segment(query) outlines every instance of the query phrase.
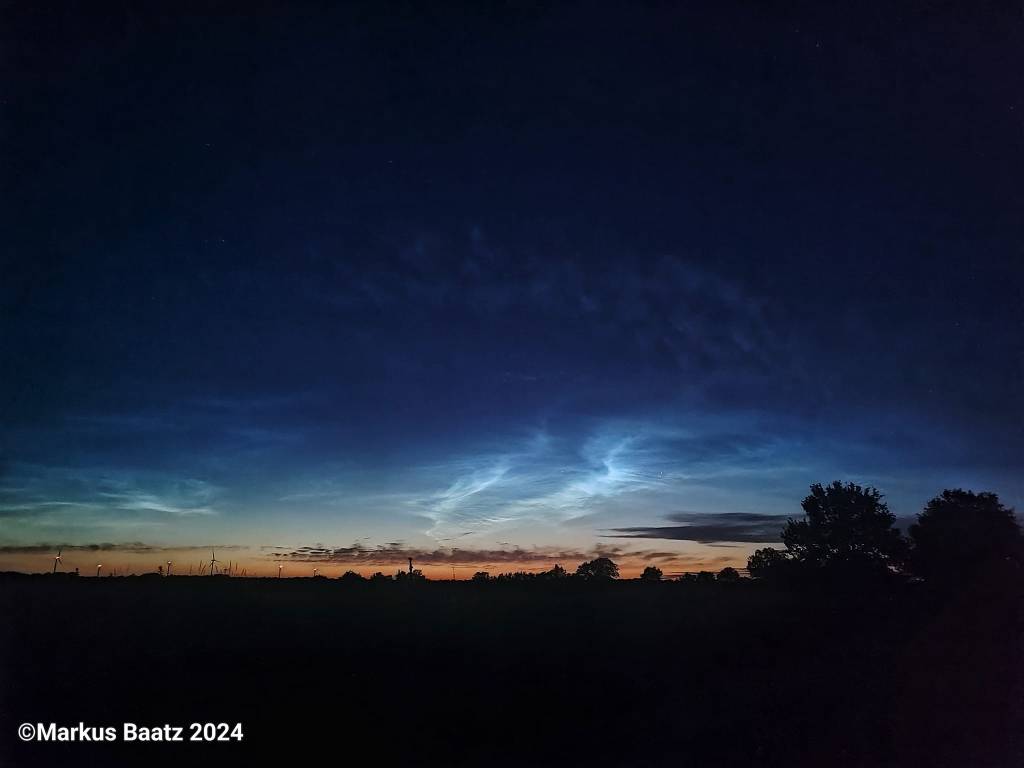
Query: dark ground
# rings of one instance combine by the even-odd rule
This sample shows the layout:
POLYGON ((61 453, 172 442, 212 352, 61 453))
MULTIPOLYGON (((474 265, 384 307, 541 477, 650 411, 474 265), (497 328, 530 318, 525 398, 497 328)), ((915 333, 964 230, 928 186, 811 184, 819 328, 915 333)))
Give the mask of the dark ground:
POLYGON ((1024 766, 1021 595, 1019 579, 981 581, 956 598, 936 596, 919 584, 886 590, 789 590, 758 584, 619 583, 593 588, 578 584, 343 584, 330 580, 24 578, 0 580, 0 766, 191 764, 289 765, 293 764, 494 766, 593 765, 1024 766), (243 722, 245 741, 214 744, 21 744, 15 730, 23 721, 96 725, 243 722))

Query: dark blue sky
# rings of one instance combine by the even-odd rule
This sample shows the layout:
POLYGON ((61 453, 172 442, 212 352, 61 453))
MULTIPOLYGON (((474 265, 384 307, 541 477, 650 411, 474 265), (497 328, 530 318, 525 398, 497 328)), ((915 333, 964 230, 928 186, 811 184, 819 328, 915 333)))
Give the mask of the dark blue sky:
POLYGON ((345 564, 378 546, 443 555, 457 538, 465 563, 531 562, 516 546, 569 557, 603 547, 623 558, 658 559, 678 568, 730 557, 741 563, 768 516, 793 514, 809 482, 849 479, 879 486, 902 517, 947 485, 993 490, 1020 506, 1024 403, 1024 193, 1024 17, 1018 4, 860 4, 848 11, 816 4, 629 5, 414 9, 376 3, 339 9, 304 3, 115 9, 8 7, 4 24, 3 167, 3 276, 0 282, 0 544, 11 557, 38 543, 327 547, 345 564))

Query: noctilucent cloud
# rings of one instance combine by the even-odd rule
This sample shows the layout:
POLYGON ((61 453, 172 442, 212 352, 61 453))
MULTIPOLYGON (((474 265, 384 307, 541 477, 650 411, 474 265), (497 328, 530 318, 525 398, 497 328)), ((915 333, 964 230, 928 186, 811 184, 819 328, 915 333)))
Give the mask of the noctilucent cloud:
POLYGON ((1008 505, 1024 505, 1024 265, 1020 208, 1024 133, 1020 25, 933 9, 907 13, 901 29, 876 35, 863 19, 815 6, 783 13, 752 8, 422 12, 331 10, 314 17, 252 10, 237 17, 142 18, 50 9, 15 21, 22 50, 4 108, 5 241, 0 297, 0 567, 48 571, 58 545, 69 567, 147 571, 166 561, 197 567, 213 547, 254 574, 394 570, 411 557, 432 576, 547 567, 608 553, 631 575, 650 562, 669 573, 744 564, 751 549, 773 542, 811 483, 849 479, 881 488, 897 516, 908 519, 945 486, 997 491, 1008 505))

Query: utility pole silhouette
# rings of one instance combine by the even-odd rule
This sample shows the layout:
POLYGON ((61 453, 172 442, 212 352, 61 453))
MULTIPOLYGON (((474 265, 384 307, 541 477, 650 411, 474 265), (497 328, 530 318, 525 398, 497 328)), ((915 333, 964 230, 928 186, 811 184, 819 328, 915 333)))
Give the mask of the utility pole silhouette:
POLYGON ((408 571, 410 575, 413 573, 413 562, 412 557, 408 558, 408 571))

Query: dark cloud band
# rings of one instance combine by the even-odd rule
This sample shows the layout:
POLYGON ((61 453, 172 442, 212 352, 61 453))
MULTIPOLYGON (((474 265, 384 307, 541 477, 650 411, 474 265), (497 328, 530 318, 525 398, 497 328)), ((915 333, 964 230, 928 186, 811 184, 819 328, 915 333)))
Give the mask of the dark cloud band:
POLYGON ((719 544, 732 542, 745 543, 778 543, 785 518, 780 516, 751 513, 730 513, 704 514, 689 512, 680 512, 667 515, 667 519, 680 524, 665 526, 636 526, 610 529, 613 533, 605 534, 607 538, 686 540, 704 544, 719 544))

